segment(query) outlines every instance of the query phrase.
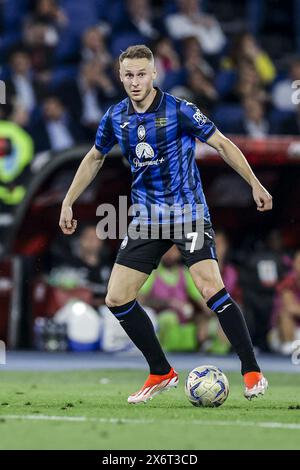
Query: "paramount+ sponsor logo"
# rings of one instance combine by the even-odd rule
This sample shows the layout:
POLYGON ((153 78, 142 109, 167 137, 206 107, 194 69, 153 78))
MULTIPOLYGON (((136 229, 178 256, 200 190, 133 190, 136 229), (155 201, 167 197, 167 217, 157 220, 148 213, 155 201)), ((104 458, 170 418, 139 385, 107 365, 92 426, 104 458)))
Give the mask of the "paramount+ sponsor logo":
POLYGON ((134 166, 136 167, 155 166, 161 164, 164 160, 164 158, 154 159, 153 158, 155 155, 154 149, 151 146, 151 145, 146 142, 140 142, 136 145, 135 149, 135 152, 138 158, 134 158, 133 161, 134 166))

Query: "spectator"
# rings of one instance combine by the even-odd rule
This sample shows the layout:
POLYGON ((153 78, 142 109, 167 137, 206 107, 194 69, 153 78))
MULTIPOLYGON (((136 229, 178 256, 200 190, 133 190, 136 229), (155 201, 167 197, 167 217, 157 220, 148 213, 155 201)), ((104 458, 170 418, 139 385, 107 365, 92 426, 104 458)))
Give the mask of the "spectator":
POLYGON ((258 44, 253 36, 249 32, 244 32, 237 36, 233 43, 231 51, 228 57, 224 57, 222 64, 223 68, 229 70, 236 69, 242 61, 247 60, 253 65, 261 82, 265 85, 272 83, 276 76, 276 69, 269 56, 258 44))
POLYGON ((276 70, 268 54, 260 48, 251 34, 247 33, 242 33, 235 38, 228 56, 225 56, 221 61, 221 68, 216 80, 216 86, 218 91, 223 98, 230 102, 239 101, 241 97, 250 96, 254 94, 259 95, 261 99, 266 99, 266 87, 272 84, 276 76, 276 70))
POLYGON ((160 35, 162 31, 155 23, 153 12, 153 9, 149 0, 127 0, 127 4, 128 20, 126 27, 126 29, 139 34, 141 38, 150 41, 157 39, 160 35))
POLYGON ((187 86, 177 85, 170 90, 170 93, 179 98, 187 101, 192 102, 194 96, 193 94, 187 86))
POLYGON ((103 64, 95 60, 83 63, 80 68, 78 79, 66 81, 59 87, 58 92, 64 104, 75 121, 81 123, 85 130, 87 139, 94 139, 95 133, 101 117, 106 109, 118 94, 118 90, 110 76, 106 71, 103 64))
POLYGON ((214 70, 205 59, 203 56, 203 52, 201 47, 196 37, 192 36, 185 38, 182 42, 182 54, 184 63, 184 67, 185 67, 187 71, 193 72, 195 70, 199 70, 203 73, 205 77, 210 79, 214 78, 214 70))
MULTIPOLYGON (((293 343, 296 339, 300 340, 300 251, 298 250, 295 254, 293 264, 293 270, 287 275, 283 279, 277 286, 277 293, 274 305, 273 323, 277 334, 277 344, 275 349, 286 355, 291 355, 294 349, 293 343)), ((271 344, 274 348, 274 335, 275 331, 273 331, 273 342, 271 339, 271 344)))
POLYGON ((201 3, 197 0, 178 0, 179 12, 167 16, 166 21, 166 25, 170 36, 176 40, 180 40, 192 36, 196 37, 202 49, 204 54, 211 55, 216 55, 221 53, 226 43, 226 39, 218 22, 213 16, 203 13, 200 7, 201 3))
POLYGON ((83 34, 82 39, 82 43, 81 56, 83 60, 89 62, 94 61, 98 61, 102 66, 106 67, 112 63, 112 59, 107 49, 105 42, 105 38, 104 33, 102 29, 98 27, 89 27, 83 34))
POLYGON ((36 79, 43 83, 47 83, 51 80, 55 58, 56 47, 59 45, 61 32, 67 25, 68 21, 62 10, 59 7, 56 0, 35 0, 33 10, 24 21, 23 34, 23 42, 30 52, 33 68, 36 73, 36 79))
POLYGON ((209 116, 211 115, 211 112, 218 98, 218 94, 214 86, 211 82, 200 69, 195 69, 188 74, 187 81, 187 85, 193 96, 191 101, 196 104, 196 106, 200 108, 203 113, 209 116))
POLYGON ((245 98, 257 98, 262 101, 267 101, 267 95, 257 72, 253 64, 247 58, 239 63, 237 81, 236 86, 234 91, 238 100, 239 101, 245 98))
POLYGON ((274 230, 268 234, 266 239, 263 243, 251 250, 251 252, 246 254, 244 260, 241 264, 240 273, 240 284, 243 291, 243 300, 246 317, 251 336, 255 346, 264 351, 269 351, 269 346, 267 340, 267 336, 271 326, 271 319, 275 293, 277 284, 283 276, 286 271, 287 265, 287 258, 284 252, 281 235, 278 231, 274 230))
POLYGON ((157 39, 164 33, 163 25, 154 17, 154 10, 151 6, 149 0, 126 0, 126 15, 120 20, 122 20, 119 24, 115 25, 115 31, 114 35, 116 36, 124 34, 130 34, 134 36, 137 41, 148 43, 157 39))
POLYGON ((161 37, 155 44, 153 49, 154 55, 155 64, 157 72, 156 84, 165 88, 163 84, 165 80, 166 82, 170 76, 170 74, 177 75, 181 69, 181 65, 179 56, 174 48, 171 40, 167 37, 161 37))
POLYGON ((10 57, 10 77, 7 81, 7 91, 10 100, 14 100, 20 106, 29 114, 33 111, 37 104, 37 100, 42 92, 42 87, 35 81, 31 66, 31 59, 30 55, 26 50, 18 49, 13 52, 10 57))
POLYGON ((145 305, 154 309, 158 315, 159 331, 160 340, 164 348, 169 351, 188 350, 195 350, 197 346, 197 334, 195 320, 194 316, 196 311, 203 308, 204 303, 198 290, 194 284, 187 268, 183 267, 180 263, 180 253, 174 245, 163 257, 158 269, 152 272, 140 291, 141 297, 141 302, 145 305))
POLYGON ((94 225, 88 223, 81 227, 78 237, 73 244, 66 246, 59 241, 53 246, 51 254, 51 267, 49 277, 49 283, 54 286, 59 287, 84 287, 91 291, 92 295, 92 306, 96 308, 104 304, 107 287, 107 283, 110 275, 112 264, 109 251, 104 241, 98 237, 94 225))
POLYGON ((294 59, 290 65, 289 73, 288 77, 278 81, 273 88, 272 93, 272 98, 273 104, 278 110, 286 112, 294 112, 296 105, 292 100, 292 95, 294 91, 292 87, 292 83, 297 80, 300 80, 300 58, 294 59))
POLYGON ((280 133, 282 134, 299 136, 300 134, 300 103, 299 103, 296 108, 296 112, 291 115, 284 120, 283 121, 279 130, 280 133))
POLYGON ((266 115, 265 110, 263 103, 259 99, 248 97, 243 100, 244 116, 242 121, 233 125, 232 132, 238 134, 243 134, 248 136, 254 139, 258 139, 265 138, 270 132, 270 124, 266 115))
POLYGON ((18 102, 19 101, 15 100, 11 109, 11 111, 8 115, 8 120, 16 124, 21 127, 25 130, 28 130, 30 125, 30 115, 23 105, 18 102))
POLYGON ((52 68, 54 64, 54 54, 55 48, 58 42, 58 34, 49 32, 48 27, 44 22, 38 21, 28 23, 25 25, 23 34, 24 38, 24 44, 30 53, 33 69, 36 75, 36 78, 43 83, 48 83, 52 76, 52 68))
POLYGON ((36 0, 34 3, 34 8, 31 17, 32 20, 42 21, 56 29, 67 24, 68 20, 63 11, 58 5, 58 2, 55 0, 36 0))
POLYGON ((216 247, 218 262, 222 278, 224 282, 225 286, 227 290, 230 294, 238 303, 242 303, 242 295, 241 290, 239 286, 239 277, 238 272, 234 265, 229 261, 230 247, 230 243, 228 237, 224 231, 218 230, 215 234, 216 247))
POLYGON ((40 119, 31 126, 31 133, 35 143, 35 147, 37 152, 48 150, 60 151, 71 147, 76 143, 82 141, 83 136, 81 127, 70 117, 60 99, 57 96, 53 95, 45 98, 42 105, 42 115, 40 119))

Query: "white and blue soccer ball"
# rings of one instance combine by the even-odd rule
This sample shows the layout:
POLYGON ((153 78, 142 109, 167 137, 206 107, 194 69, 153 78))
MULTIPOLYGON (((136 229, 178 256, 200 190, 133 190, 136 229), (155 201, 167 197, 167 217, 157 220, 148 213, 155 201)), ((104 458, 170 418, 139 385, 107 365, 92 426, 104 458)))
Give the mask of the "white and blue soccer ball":
POLYGON ((229 384, 226 375, 217 367, 210 365, 205 365, 194 368, 189 374, 186 379, 185 386, 185 392, 187 397, 191 404, 198 407, 217 407, 223 404, 227 398, 229 393, 229 384))

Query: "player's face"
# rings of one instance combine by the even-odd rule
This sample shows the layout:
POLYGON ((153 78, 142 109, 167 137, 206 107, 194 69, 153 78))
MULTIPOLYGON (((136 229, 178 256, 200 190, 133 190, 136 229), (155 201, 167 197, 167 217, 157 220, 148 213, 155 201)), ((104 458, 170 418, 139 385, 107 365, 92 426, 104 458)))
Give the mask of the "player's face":
POLYGON ((125 59, 120 65, 120 79, 124 86, 126 92, 132 101, 138 102, 140 103, 144 101, 152 90, 153 88, 153 82, 156 76, 156 71, 153 62, 145 58, 140 59, 125 59))

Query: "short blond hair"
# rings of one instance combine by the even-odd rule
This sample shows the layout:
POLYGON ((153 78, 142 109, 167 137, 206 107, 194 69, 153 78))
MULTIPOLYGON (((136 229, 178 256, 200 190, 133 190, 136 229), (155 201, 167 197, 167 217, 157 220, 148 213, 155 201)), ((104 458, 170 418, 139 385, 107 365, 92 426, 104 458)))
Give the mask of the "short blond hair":
POLYGON ((119 62, 121 63, 126 59, 140 59, 145 58, 149 60, 150 61, 154 62, 154 59, 152 51, 145 45, 133 45, 135 46, 130 46, 124 51, 120 54, 119 58, 119 62))

